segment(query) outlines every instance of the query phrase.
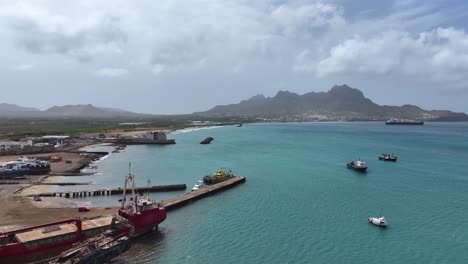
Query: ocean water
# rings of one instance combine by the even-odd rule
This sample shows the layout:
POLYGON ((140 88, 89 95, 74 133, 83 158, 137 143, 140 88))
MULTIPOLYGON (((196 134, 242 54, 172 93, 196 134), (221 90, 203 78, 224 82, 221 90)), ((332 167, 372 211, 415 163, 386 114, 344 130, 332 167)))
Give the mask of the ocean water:
MULTIPOLYGON (((122 263, 380 263, 468 263, 468 123, 427 123, 423 126, 386 126, 380 122, 360 123, 303 123, 261 124, 177 132, 171 135, 178 143, 172 146, 129 146, 121 153, 113 154, 99 162, 98 175, 78 178, 84 181, 92 181, 97 186, 120 186, 131 160, 139 185, 144 186, 149 178, 153 184, 185 183, 190 187, 203 176, 222 168, 230 169, 237 174, 248 177, 246 183, 232 189, 198 201, 169 213, 166 221, 161 224, 158 231, 136 241, 130 250, 115 262, 122 263), (368 173, 363 174, 347 169, 345 163, 360 158, 368 162, 368 173), (368 224, 367 217, 385 215, 390 227, 384 229, 368 224), (384 152, 395 153, 400 158, 397 163, 379 161, 377 157, 384 152), (200 140, 208 136, 216 138, 211 145, 199 145, 200 140)), ((117 197, 85 201, 93 205, 116 204, 117 197)), ((155 194, 156 199, 164 199, 177 193, 155 194)))

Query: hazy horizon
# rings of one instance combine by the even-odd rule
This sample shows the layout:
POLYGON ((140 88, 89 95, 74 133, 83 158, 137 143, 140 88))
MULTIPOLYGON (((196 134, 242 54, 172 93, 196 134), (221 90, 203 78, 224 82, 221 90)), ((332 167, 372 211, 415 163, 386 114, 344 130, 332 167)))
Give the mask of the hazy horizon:
POLYGON ((188 114, 209 109, 217 105, 237 103, 260 93, 272 98, 280 89, 300 94, 327 91, 334 85, 346 84, 362 91, 367 98, 380 105, 397 105, 412 104, 428 110, 441 109, 468 113, 468 35, 466 31, 468 3, 460 0, 433 0, 422 3, 412 0, 396 0, 383 3, 369 0, 359 2, 348 0, 276 0, 244 1, 187 0, 137 1, 116 0, 67 2, 55 0, 21 1, 0 1, 0 66, 2 83, 0 101, 44 110, 55 105, 90 104, 101 107, 112 107, 140 113, 157 114, 188 114))

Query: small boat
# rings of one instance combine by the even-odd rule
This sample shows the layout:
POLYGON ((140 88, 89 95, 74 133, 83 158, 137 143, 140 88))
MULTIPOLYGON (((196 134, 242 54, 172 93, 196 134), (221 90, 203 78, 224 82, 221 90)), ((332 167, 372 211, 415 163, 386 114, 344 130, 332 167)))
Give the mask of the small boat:
POLYGON ((199 180, 201 181, 197 181, 197 182, 191 190, 194 191, 204 188, 206 188, 206 187, 203 182, 204 181, 199 180))
POLYGON ((396 162, 398 158, 398 157, 393 155, 393 152, 391 155, 387 153, 383 153, 378 159, 380 160, 387 161, 391 161, 396 162))
POLYGON ((236 126, 238 127, 242 127, 244 125, 241 123, 236 126))
POLYGON ((365 162, 361 160, 356 160, 358 161, 353 161, 349 163, 347 163, 347 167, 358 171, 365 172, 367 170, 367 166, 366 162, 365 162))
POLYGON ((383 217, 385 216, 380 216, 382 217, 372 217, 368 218, 368 222, 381 227, 387 227, 387 222, 385 218, 383 217))
POLYGON ((387 121, 384 123, 387 125, 424 125, 424 121, 420 121, 405 119, 391 119, 387 121))

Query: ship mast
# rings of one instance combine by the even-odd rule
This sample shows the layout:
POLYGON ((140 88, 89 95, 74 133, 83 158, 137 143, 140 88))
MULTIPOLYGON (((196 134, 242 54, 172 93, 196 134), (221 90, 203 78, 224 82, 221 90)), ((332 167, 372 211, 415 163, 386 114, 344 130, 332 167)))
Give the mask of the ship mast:
POLYGON ((124 209, 125 209, 126 195, 127 190, 127 186, 130 187, 131 187, 132 195, 129 204, 131 203, 135 213, 136 211, 137 213, 137 201, 135 193, 135 177, 131 172, 131 162, 129 162, 129 174, 125 177, 125 181, 124 185, 122 201, 121 208, 124 209))

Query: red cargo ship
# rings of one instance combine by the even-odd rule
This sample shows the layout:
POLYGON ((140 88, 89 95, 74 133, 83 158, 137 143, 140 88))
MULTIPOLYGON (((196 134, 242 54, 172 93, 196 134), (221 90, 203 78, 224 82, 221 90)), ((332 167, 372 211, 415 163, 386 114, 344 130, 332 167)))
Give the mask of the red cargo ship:
POLYGON ((51 257, 58 254, 64 250, 71 247, 74 243, 78 242, 110 229, 116 229, 121 233, 129 233, 137 236, 156 229, 160 223, 164 221, 166 217, 166 209, 148 197, 138 200, 135 194, 135 176, 130 173, 125 180, 124 193, 122 201, 122 206, 115 217, 109 216, 98 217, 91 219, 70 219, 21 229, 8 232, 0 233, 0 257, 1 263, 21 263, 31 261, 36 261, 51 257), (126 204, 125 196, 128 183, 131 183, 132 196, 126 204))
POLYGON ((134 236, 138 236, 147 232, 157 229, 158 225, 166 219, 166 210, 160 203, 155 201, 149 197, 149 191, 147 197, 140 199, 139 200, 136 194, 135 177, 131 172, 129 164, 129 173, 126 177, 123 192, 122 203, 118 213, 120 216, 128 220, 130 224, 134 227, 134 236), (128 186, 131 187, 131 197, 127 202, 126 195, 128 186))

